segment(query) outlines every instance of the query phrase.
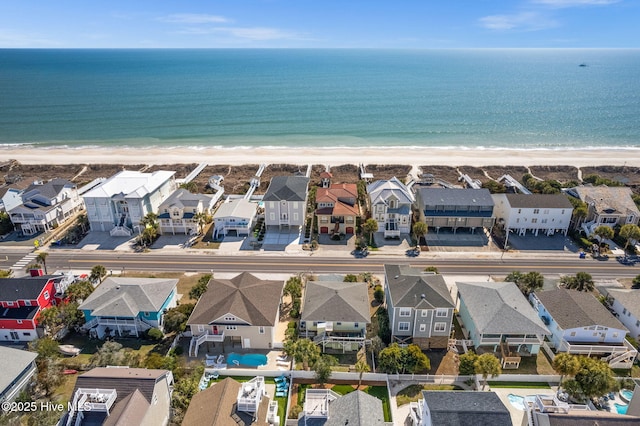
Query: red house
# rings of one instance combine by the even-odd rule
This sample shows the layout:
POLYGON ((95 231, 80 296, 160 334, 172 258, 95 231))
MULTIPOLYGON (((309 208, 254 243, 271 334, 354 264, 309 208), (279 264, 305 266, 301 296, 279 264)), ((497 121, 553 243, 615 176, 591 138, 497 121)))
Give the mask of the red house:
POLYGON ((59 276, 42 276, 44 277, 0 278, 0 342, 32 341, 38 337, 36 330, 39 315, 41 311, 56 304, 56 284, 65 277, 59 276))

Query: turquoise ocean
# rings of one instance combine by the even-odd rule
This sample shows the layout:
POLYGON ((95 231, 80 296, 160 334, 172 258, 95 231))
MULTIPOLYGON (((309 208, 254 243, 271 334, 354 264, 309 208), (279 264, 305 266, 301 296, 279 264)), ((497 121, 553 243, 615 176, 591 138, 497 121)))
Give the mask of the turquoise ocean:
POLYGON ((566 49, 412 50, 357 50, 345 49, 313 50, 247 49, 161 50, 1 49, 0 54, 0 147, 11 147, 229 147, 371 147, 400 146, 430 148, 539 149, 640 148, 640 50, 566 49))

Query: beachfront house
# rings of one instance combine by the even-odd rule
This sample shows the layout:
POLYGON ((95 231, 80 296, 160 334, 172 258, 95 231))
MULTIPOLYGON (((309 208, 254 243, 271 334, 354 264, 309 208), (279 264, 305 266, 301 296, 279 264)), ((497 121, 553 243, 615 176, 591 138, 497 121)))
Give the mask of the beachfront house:
POLYGON ((0 278, 0 305, 2 309, 0 313, 0 342, 26 342, 31 341, 39 337, 38 332, 39 317, 42 311, 55 305, 60 300, 56 300, 56 295, 62 294, 58 290, 60 282, 66 278, 62 276, 39 276, 41 277, 9 278, 0 278))
POLYGON ((492 194, 495 204, 494 212, 498 226, 502 228, 506 235, 512 231, 523 237, 528 232, 536 237, 540 232, 547 236, 557 233, 567 234, 570 225, 573 208, 566 195, 562 194, 492 194))
POLYGON ((409 234, 411 231, 411 207, 415 200, 413 195, 406 185, 404 185, 398 178, 394 177, 388 180, 379 180, 372 183, 367 186, 367 192, 369 195, 369 204, 371 212, 371 217, 377 221, 378 225, 378 231, 383 233, 384 238, 398 237, 402 234, 409 234))
POLYGON ((83 200, 79 195, 75 184, 65 179, 56 178, 47 182, 35 181, 20 193, 21 204, 8 210, 9 216, 15 228, 20 230, 25 235, 32 235, 38 232, 49 232, 63 224, 83 208, 83 200))
POLYGON ((275 333, 280 311, 280 306, 284 284, 283 280, 263 280, 247 272, 244 272, 230 279, 213 279, 209 282, 207 291, 200 297, 187 323, 192 335, 189 352, 190 356, 198 356, 199 346, 206 342, 223 345, 227 344, 238 345, 246 349, 252 348, 267 349, 273 348, 276 338, 275 333))
POLYGON ((38 355, 34 352, 19 349, 0 345, 0 359, 2 359, 3 374, 0 377, 0 402, 13 401, 29 384, 32 378, 37 372, 35 360, 38 355))
POLYGON ((410 411, 407 424, 414 426, 463 425, 492 426, 509 426, 513 425, 510 412, 495 392, 469 391, 429 391, 423 390, 419 401, 410 403, 410 411))
POLYGON ((447 286, 442 276, 438 274, 426 273, 420 269, 411 267, 407 265, 384 265, 385 273, 385 301, 389 316, 389 325, 391 329, 392 341, 402 344, 415 343, 423 349, 438 348, 447 348, 452 326, 455 305, 447 286))
POLYGON ((173 192, 170 196, 159 205, 158 212, 159 232, 164 235, 170 234, 171 235, 179 234, 192 235, 200 232, 200 228, 204 225, 203 218, 209 215, 215 203, 219 197, 214 197, 204 194, 194 194, 183 188, 179 188, 173 192), (205 216, 200 218, 201 214, 205 216))
POLYGON ((631 368, 638 352, 625 338, 629 330, 601 303, 590 293, 562 288, 552 290, 532 293, 530 299, 539 316, 552 332, 549 342, 544 344, 545 350, 553 357, 555 353, 566 352, 571 354, 604 357, 612 368, 631 368))
POLYGON ((622 324, 629 330, 631 337, 639 341, 640 337, 640 291, 636 289, 617 288, 607 287, 605 288, 599 288, 600 292, 606 295, 608 305, 622 324))
POLYGON ((248 381, 241 383, 232 378, 228 377, 200 392, 195 394, 191 400, 182 422, 182 426, 223 426, 238 425, 267 426, 279 424, 277 413, 277 402, 271 402, 265 387, 265 382, 263 376, 257 376, 248 381))
POLYGON ((213 216, 214 225, 214 229, 213 233, 214 239, 222 238, 228 235, 233 236, 246 236, 250 234, 255 222, 258 204, 249 200, 242 198, 236 198, 234 199, 228 198, 224 203, 220 205, 213 216))
POLYGON ((320 234, 343 235, 353 235, 355 232, 356 219, 360 214, 360 210, 358 202, 357 184, 332 184, 326 187, 321 187, 317 189, 316 196, 316 209, 315 213, 317 222, 317 228, 320 234))
POLYGON ((95 290, 78 308, 84 313, 86 322, 83 326, 91 335, 100 339, 112 336, 124 337, 131 336, 139 337, 143 333, 151 328, 157 328, 162 330, 164 314, 166 310, 176 306, 177 302, 177 279, 107 277, 95 290))
POLYGON ((365 282, 307 281, 305 288, 305 292, 301 308, 301 315, 299 327, 299 333, 301 337, 311 338, 318 344, 322 345, 323 351, 327 348, 349 351, 357 350, 364 345, 367 325, 371 323, 370 308, 370 303, 368 295, 368 286, 365 282))
POLYGON ((473 283, 457 282, 459 318, 466 338, 472 341, 475 348, 483 348, 492 352, 499 353, 503 368, 518 368, 522 357, 537 354, 546 336, 552 334, 531 306, 516 284, 509 282, 479 282, 473 283))
POLYGON ((168 425, 171 414, 171 400, 174 384, 173 374, 169 370, 121 367, 98 367, 78 376, 72 394, 72 398, 69 402, 70 409, 64 415, 58 424, 79 426, 110 425, 163 426, 168 425))
POLYGON ((605 185, 595 186, 590 184, 574 187, 567 192, 571 195, 576 196, 588 205, 588 214, 582 226, 588 236, 599 226, 602 225, 613 227, 617 225, 634 224, 638 225, 640 218, 640 212, 632 198, 633 194, 631 188, 625 187, 609 187, 605 185))
POLYGON ((157 171, 150 173, 124 170, 109 178, 84 194, 83 197, 91 230, 96 231, 109 232, 113 236, 132 236, 134 232, 140 232, 140 221, 150 212, 155 213, 159 211, 159 206, 175 191, 176 187, 173 171, 157 171))
POLYGON ((305 390, 305 397, 303 409, 297 424, 303 426, 313 426, 317 425, 328 426, 363 425, 370 426, 387 426, 393 424, 384 422, 384 413, 381 400, 360 390, 341 395, 329 389, 310 389, 305 390))
POLYGON ((309 178, 302 176, 277 176, 272 178, 269 186, 263 198, 265 210, 265 225, 270 226, 287 227, 302 226, 305 222, 307 202, 309 178))
POLYGON ((448 229, 455 233, 460 229, 467 229, 473 232, 484 229, 491 230, 495 221, 495 217, 493 213, 494 203, 490 193, 487 189, 457 188, 427 188, 418 188, 416 195, 416 203, 420 213, 420 221, 426 223, 428 227, 435 229, 437 234, 443 228, 448 229))

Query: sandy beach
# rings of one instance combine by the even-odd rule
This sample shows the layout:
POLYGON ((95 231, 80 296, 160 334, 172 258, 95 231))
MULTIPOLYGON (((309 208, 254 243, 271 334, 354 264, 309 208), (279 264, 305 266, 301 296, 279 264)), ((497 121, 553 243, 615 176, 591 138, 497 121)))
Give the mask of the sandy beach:
POLYGON ((640 163, 640 149, 593 149, 579 150, 543 149, 523 150, 428 148, 423 149, 400 147, 378 148, 204 148, 146 148, 142 149, 124 148, 103 149, 99 148, 80 148, 76 149, 23 147, 25 148, 5 148, 0 150, 2 160, 14 159, 24 164, 50 164, 54 165, 67 164, 139 164, 158 165, 180 163, 200 163, 238 165, 264 163, 269 164, 282 163, 302 165, 309 164, 319 164, 333 166, 344 164, 388 164, 466 166, 479 167, 493 165, 532 166, 537 165, 555 166, 560 165, 571 165, 577 167, 609 165, 614 166, 633 166, 640 163))

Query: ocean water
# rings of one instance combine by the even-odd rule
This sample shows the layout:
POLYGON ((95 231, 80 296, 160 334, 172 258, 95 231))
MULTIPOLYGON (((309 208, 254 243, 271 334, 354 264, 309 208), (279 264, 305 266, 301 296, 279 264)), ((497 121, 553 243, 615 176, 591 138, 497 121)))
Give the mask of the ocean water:
POLYGON ((45 146, 211 147, 292 146, 336 147, 341 146, 383 146, 552 149, 557 148, 640 147, 640 50, 589 50, 504 49, 492 50, 290 50, 266 49, 158 50, 74 50, 0 49, 0 146, 30 145, 45 146))

